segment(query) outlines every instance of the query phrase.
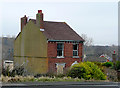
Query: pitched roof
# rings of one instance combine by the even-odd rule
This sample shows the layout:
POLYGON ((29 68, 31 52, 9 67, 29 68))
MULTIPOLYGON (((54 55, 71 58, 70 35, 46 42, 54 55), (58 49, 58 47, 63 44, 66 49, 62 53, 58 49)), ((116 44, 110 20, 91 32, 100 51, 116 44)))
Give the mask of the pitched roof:
MULTIPOLYGON (((69 25, 64 22, 56 22, 48 21, 44 21, 44 30, 46 31, 43 32, 49 41, 50 40, 68 40, 81 41, 85 41, 82 39, 83 38, 79 36, 69 25)), ((32 19, 32 20, 36 25, 36 20, 32 19)))

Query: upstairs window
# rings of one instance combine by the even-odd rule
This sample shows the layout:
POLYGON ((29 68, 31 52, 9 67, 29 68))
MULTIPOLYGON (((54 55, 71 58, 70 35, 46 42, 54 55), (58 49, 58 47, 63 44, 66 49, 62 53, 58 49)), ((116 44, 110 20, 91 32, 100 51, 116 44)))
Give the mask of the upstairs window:
POLYGON ((58 43, 57 46, 57 56, 59 57, 63 57, 63 46, 64 48, 63 43, 58 43))
POLYGON ((73 44, 73 56, 78 56, 78 44, 73 44))

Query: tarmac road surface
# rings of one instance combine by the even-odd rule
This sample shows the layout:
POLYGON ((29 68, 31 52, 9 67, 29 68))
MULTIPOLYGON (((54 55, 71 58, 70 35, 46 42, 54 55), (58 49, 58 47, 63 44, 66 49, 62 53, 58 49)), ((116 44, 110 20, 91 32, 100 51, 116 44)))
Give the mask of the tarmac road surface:
POLYGON ((13 86, 15 87, 11 86, 12 87, 8 86, 7 87, 5 86, 1 88, 120 88, 118 86, 108 85, 101 85, 103 86, 99 85, 64 85, 66 86, 62 85, 59 85, 55 86, 57 85, 53 86, 44 86, 38 85, 40 86, 23 86, 25 87, 17 86, 19 87, 15 86, 17 87, 13 86))
POLYGON ((120 88, 120 87, 119 83, 115 82, 33 82, 35 83, 31 82, 32 83, 28 82, 30 83, 21 83, 9 84, 11 83, 5 84, 3 83, 1 88, 120 88))

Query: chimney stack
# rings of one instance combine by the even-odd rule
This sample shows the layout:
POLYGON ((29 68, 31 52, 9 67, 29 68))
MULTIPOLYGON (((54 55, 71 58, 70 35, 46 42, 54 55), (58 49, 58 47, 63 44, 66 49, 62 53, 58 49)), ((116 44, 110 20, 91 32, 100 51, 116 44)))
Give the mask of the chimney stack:
POLYGON ((41 29, 45 28, 43 26, 43 15, 42 10, 38 10, 38 13, 36 15, 36 23, 40 29, 41 29))
POLYGON ((26 14, 25 16, 21 18, 21 33, 24 27, 27 23, 27 19, 26 14))

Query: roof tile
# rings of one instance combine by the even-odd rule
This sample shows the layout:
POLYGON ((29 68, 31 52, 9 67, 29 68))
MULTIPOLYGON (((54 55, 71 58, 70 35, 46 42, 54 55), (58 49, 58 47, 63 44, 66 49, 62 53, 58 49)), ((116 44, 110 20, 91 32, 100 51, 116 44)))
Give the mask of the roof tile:
MULTIPOLYGON (((45 31, 43 32, 48 39, 51 40, 69 40, 80 41, 84 41, 81 36, 78 35, 67 23, 63 22, 56 22, 48 21, 44 21, 44 27, 45 31)), ((32 20, 36 25, 36 20, 32 19, 32 20)))

